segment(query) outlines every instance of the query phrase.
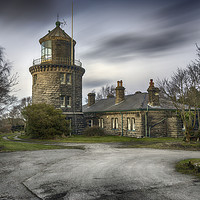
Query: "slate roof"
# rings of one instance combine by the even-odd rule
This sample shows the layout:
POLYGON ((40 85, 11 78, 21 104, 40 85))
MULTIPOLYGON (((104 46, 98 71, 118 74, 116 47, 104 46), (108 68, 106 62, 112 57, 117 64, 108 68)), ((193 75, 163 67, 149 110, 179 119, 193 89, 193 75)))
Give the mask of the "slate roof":
POLYGON ((175 109, 175 108, 171 102, 165 98, 164 97, 160 97, 160 106, 158 106, 154 107, 148 105, 148 98, 148 93, 137 93, 130 95, 126 95, 124 101, 118 104, 115 104, 115 97, 113 98, 104 99, 96 101, 95 104, 94 104, 89 107, 86 105, 83 106, 83 112, 98 112, 125 111, 144 110, 148 109, 147 108, 147 104, 149 110, 158 110, 162 109, 169 110, 175 109))

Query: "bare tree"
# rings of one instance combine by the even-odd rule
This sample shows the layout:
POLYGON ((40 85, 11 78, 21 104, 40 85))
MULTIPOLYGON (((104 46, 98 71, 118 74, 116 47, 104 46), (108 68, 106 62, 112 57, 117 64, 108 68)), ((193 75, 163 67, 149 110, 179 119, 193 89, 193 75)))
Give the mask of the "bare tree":
MULTIPOLYGON (((162 80, 158 80, 158 84, 162 93, 164 93, 172 102, 176 108, 183 122, 186 131, 185 132, 187 141, 189 141, 191 134, 195 128, 197 120, 198 122, 198 128, 200 125, 199 115, 200 101, 200 59, 199 59, 189 65, 184 69, 178 68, 176 72, 168 79, 166 78, 162 80)), ((198 47, 197 50, 197 54, 200 58, 200 50, 198 47)))
POLYGON ((5 109, 9 107, 12 103, 16 101, 16 97, 15 97, 12 95, 11 94, 14 85, 15 86, 17 83, 17 74, 13 75, 11 75, 11 71, 12 65, 7 61, 5 59, 4 55, 3 48, 0 47, 0 114, 2 114, 5 109))
POLYGON ((99 92, 96 93, 96 100, 105 99, 106 99, 108 95, 112 95, 115 96, 115 89, 114 85, 105 85, 107 86, 102 86, 99 92))
POLYGON ((24 118, 22 114, 23 109, 28 106, 31 105, 32 105, 32 98, 30 97, 24 97, 26 98, 22 98, 17 105, 13 106, 9 113, 8 117, 11 124, 12 125, 14 125, 14 123, 16 120, 17 119, 22 122, 24 122, 24 118))

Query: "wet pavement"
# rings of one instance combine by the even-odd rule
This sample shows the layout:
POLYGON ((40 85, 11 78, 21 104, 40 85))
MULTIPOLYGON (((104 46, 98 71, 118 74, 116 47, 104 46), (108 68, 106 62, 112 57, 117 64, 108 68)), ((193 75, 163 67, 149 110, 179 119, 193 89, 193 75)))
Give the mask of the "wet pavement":
POLYGON ((119 148, 115 148, 115 145, 103 144, 85 144, 86 150, 71 149, 49 150, 24 152, 0 153, 0 200, 6 200, 10 199, 19 200, 35 200, 39 199, 50 200, 91 200, 124 200, 198 200, 200 195, 200 181, 194 177, 177 173, 174 168, 176 162, 183 159, 192 158, 200 158, 200 152, 169 150, 119 148))

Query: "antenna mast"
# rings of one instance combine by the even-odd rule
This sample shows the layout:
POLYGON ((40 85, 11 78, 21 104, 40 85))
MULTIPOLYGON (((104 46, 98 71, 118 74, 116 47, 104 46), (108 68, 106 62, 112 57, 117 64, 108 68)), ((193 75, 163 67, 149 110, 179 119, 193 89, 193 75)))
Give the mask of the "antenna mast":
POLYGON ((73 65, 73 0, 72 1, 72 21, 71 34, 71 65, 73 65))

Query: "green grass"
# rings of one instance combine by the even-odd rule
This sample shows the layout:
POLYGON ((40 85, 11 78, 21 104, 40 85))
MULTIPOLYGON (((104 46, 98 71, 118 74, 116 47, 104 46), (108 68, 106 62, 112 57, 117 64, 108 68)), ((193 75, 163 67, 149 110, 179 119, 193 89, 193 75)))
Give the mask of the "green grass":
POLYGON ((54 140, 45 140, 31 139, 31 137, 30 136, 22 135, 24 136, 20 136, 20 138, 25 139, 37 141, 57 142, 62 143, 62 142, 79 143, 107 143, 120 142, 124 143, 125 142, 134 142, 139 144, 140 143, 153 143, 169 141, 168 142, 178 141, 182 141, 182 139, 168 138, 141 138, 139 139, 131 137, 112 136, 92 136, 76 135, 72 135, 71 137, 52 139, 54 140))
POLYGON ((74 136, 63 138, 59 138, 52 140, 34 140, 27 136, 21 136, 21 138, 30 140, 31 141, 45 142, 44 141, 51 143, 51 142, 56 143, 56 142, 61 143, 68 143, 66 142, 73 143, 119 143, 121 144, 120 148, 147 148, 164 149, 185 150, 200 150, 200 142, 192 142, 190 143, 184 142, 182 138, 133 138, 129 137, 113 136, 93 136, 89 137, 82 135, 72 135, 74 136))
MULTIPOLYGON (((20 138, 33 143, 37 142, 38 143, 50 143, 48 144, 55 143, 121 143, 120 148, 147 148, 164 149, 185 150, 196 150, 200 151, 200 142, 192 142, 190 143, 184 142, 182 138, 133 138, 129 137, 113 136, 90 136, 90 137, 82 135, 73 135, 70 137, 53 139, 51 140, 47 140, 31 139, 31 137, 26 135, 21 135, 20 138)), ((11 136, 10 139, 14 139, 14 136, 11 136)))
POLYGON ((3 139, 3 136, 7 136, 8 138, 13 139, 15 135, 13 134, 2 134, 4 135, 0 135, 0 152, 4 152, 21 151, 27 151, 44 150, 61 149, 85 149, 81 146, 70 146, 52 145, 47 145, 39 143, 26 143, 14 141, 10 141, 3 139))
POLYGON ((200 159, 186 159, 188 160, 183 160, 177 163, 176 166, 176 170, 181 173, 186 174, 194 175, 198 177, 199 179, 200 177, 200 171, 196 170, 193 166, 194 163, 198 163, 200 167, 200 159), (190 163, 192 164, 189 164, 190 163))

